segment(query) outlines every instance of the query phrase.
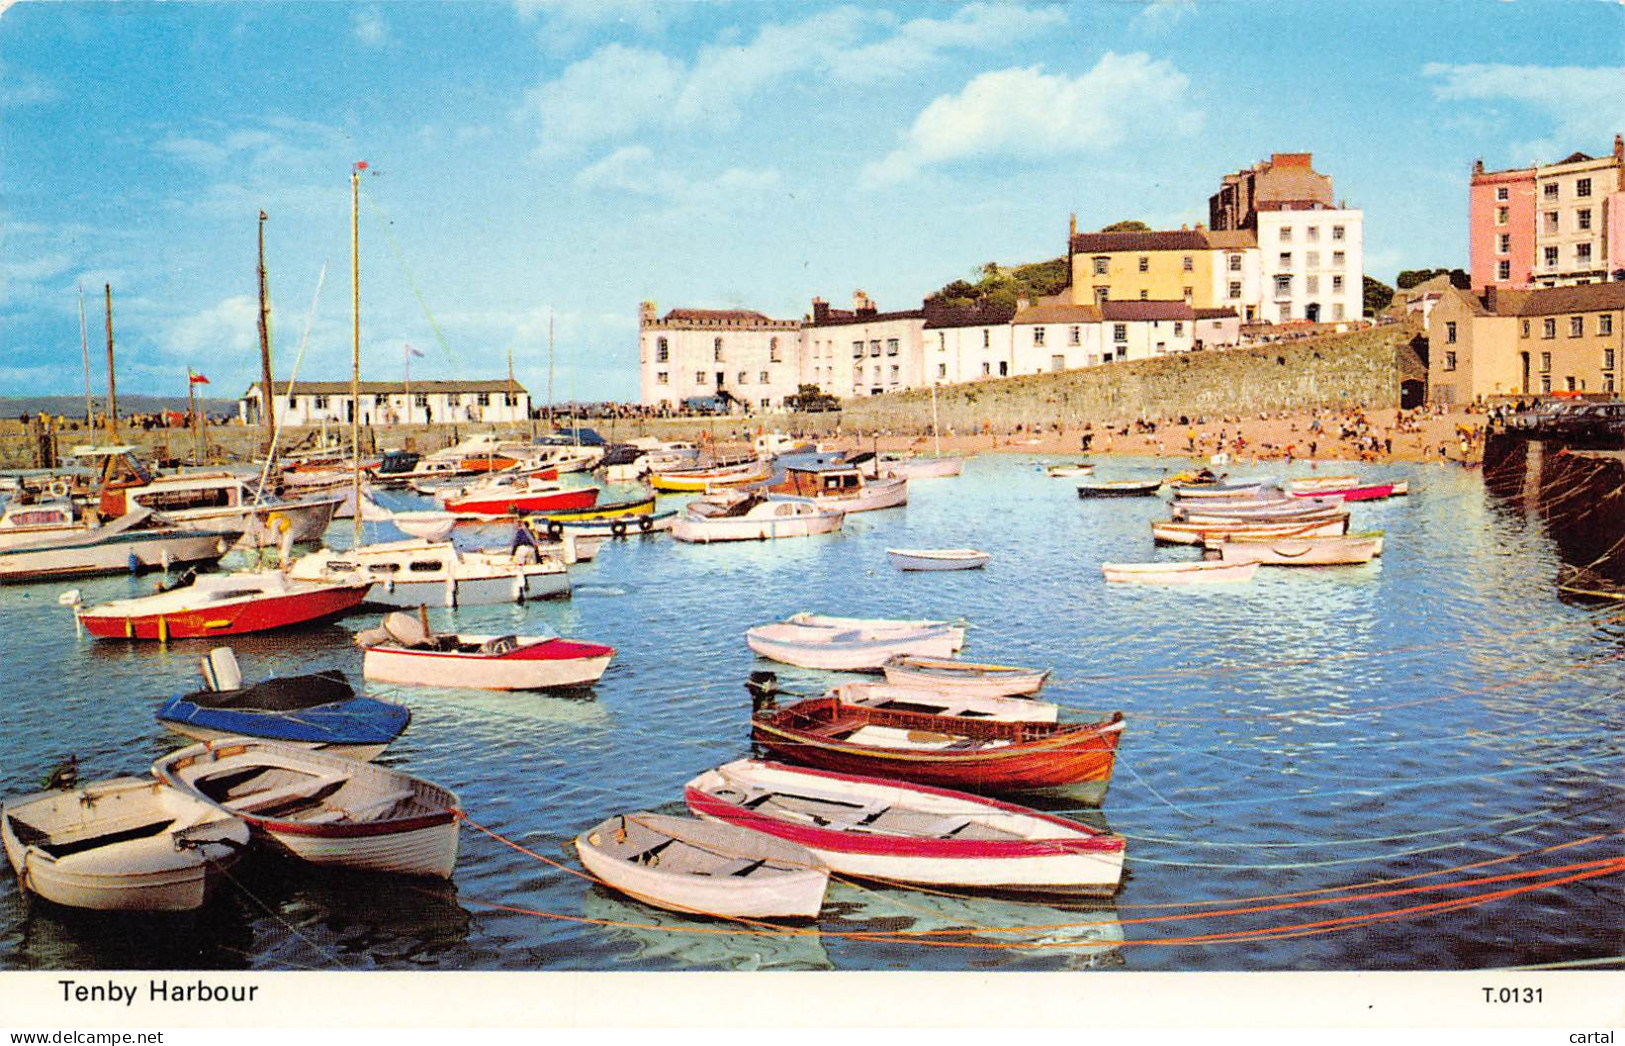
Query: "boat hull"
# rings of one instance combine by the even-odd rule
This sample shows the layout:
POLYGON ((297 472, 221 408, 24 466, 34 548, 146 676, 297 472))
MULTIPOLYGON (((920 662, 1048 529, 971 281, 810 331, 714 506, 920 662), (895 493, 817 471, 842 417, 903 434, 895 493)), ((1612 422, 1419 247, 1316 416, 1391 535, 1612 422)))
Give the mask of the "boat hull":
POLYGON ((1157 543, 1199 545, 1214 537, 1226 537, 1230 535, 1245 535, 1249 540, 1267 537, 1293 537, 1298 538, 1338 536, 1347 532, 1348 516, 1281 524, 1271 523, 1265 524, 1236 522, 1203 524, 1169 521, 1152 524, 1153 538, 1157 543))
POLYGON ((889 660, 883 667, 888 685, 925 689, 968 696, 989 697, 1015 697, 1037 693, 1047 680, 1050 671, 964 662, 951 659, 936 660, 924 658, 901 657, 889 660))
POLYGON ((0 583, 21 583, 53 579, 127 572, 142 572, 192 564, 216 562, 223 557, 231 542, 228 534, 190 532, 162 534, 130 532, 113 535, 103 541, 96 541, 91 531, 82 542, 36 548, 26 546, 0 551, 0 583))
POLYGON ((503 656, 382 646, 369 647, 364 655, 363 676, 368 680, 409 685, 492 690, 542 690, 580 688, 592 685, 603 675, 616 653, 609 647, 558 639, 520 648, 503 656))
POLYGON ((1289 539, 1273 542, 1225 542, 1209 543, 1209 548, 1216 548, 1223 562, 1254 563, 1270 566, 1303 567, 1317 566, 1360 565, 1368 563, 1378 554, 1380 544, 1378 539, 1359 539, 1351 540, 1334 538, 1320 541, 1289 539))
POLYGON ((747 631, 747 646, 761 657, 799 667, 837 671, 881 671, 885 661, 899 653, 941 658, 951 657, 959 647, 953 629, 942 628, 912 638, 893 638, 837 643, 804 642, 761 635, 758 629, 747 631))
POLYGON ((955 477, 961 475, 965 459, 954 457, 918 458, 881 464, 882 475, 912 480, 955 477))
POLYGON ((472 606, 568 597, 572 589, 567 571, 527 571, 522 577, 515 575, 424 581, 386 581, 373 584, 367 591, 366 602, 375 605, 410 608, 422 605, 472 606))
POLYGON ((324 587, 315 591, 291 593, 168 613, 128 614, 115 611, 99 613, 94 609, 80 612, 79 618, 88 632, 97 638, 143 640, 207 638, 272 630, 326 621, 355 610, 364 600, 370 587, 358 584, 324 587))
POLYGON ((966 550, 964 555, 933 554, 925 551, 913 551, 888 549, 887 553, 893 565, 904 571, 944 571, 982 569, 989 563, 992 557, 990 553, 966 550))
POLYGON ((671 524, 672 538, 687 543, 707 543, 737 541, 761 541, 833 533, 840 530, 844 522, 844 512, 829 512, 824 514, 780 517, 736 518, 712 518, 698 519, 686 516, 677 518, 671 524))
POLYGON ((525 494, 480 498, 448 498, 444 503, 445 510, 457 513, 490 516, 504 516, 527 513, 538 513, 589 508, 596 503, 598 488, 583 488, 539 494, 525 494))
POLYGON ((1102 570, 1107 583, 1180 585, 1235 583, 1251 581, 1258 568, 1258 563, 1241 563, 1206 562, 1189 564, 1102 564, 1102 570))

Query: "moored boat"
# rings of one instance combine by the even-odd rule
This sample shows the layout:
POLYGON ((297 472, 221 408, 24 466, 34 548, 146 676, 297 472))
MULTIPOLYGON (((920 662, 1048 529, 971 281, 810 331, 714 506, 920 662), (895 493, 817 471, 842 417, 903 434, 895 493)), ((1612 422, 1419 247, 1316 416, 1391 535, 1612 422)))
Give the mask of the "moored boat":
POLYGON ((652 472, 649 477, 649 485, 658 492, 677 493, 696 493, 763 482, 770 477, 770 466, 753 458, 742 463, 715 467, 652 472))
POLYGON ((725 492, 695 501, 671 525, 672 537, 679 541, 691 543, 767 540, 832 533, 841 529, 845 518, 845 510, 824 508, 807 499, 767 496, 737 492, 725 492))
POLYGON ((97 782, 73 789, 45 792, 6 801, 0 812, 0 839, 22 889, 62 906, 103 911, 191 911, 203 907, 249 844, 249 827, 234 815, 168 787, 150 777, 125 777, 97 782))
POLYGON ((233 534, 209 530, 192 530, 167 524, 147 509, 137 509, 102 525, 88 528, 66 528, 54 534, 41 534, 8 547, 0 547, 0 583, 16 583, 114 573, 147 571, 187 565, 218 562, 236 539, 233 534))
POLYGON ((857 622, 853 624, 823 624, 800 614, 785 621, 758 626, 746 632, 747 645, 760 656, 801 667, 843 671, 877 671, 893 655, 907 653, 941 657, 950 657, 963 641, 963 630, 940 622, 857 622))
POLYGON ((813 454, 796 461, 780 460, 782 478, 767 488, 774 492, 810 500, 820 508, 838 510, 849 513, 878 510, 906 505, 908 497, 908 479, 898 477, 867 480, 858 466, 847 461, 813 454))
POLYGON ((101 639, 154 640, 201 638, 259 632, 317 623, 337 617, 356 609, 366 597, 369 585, 366 581, 321 582, 297 580, 278 570, 199 575, 191 584, 148 596, 116 600, 75 611, 79 620, 90 634, 101 639))
POLYGON ((1259 563, 1228 563, 1221 561, 1127 564, 1103 563, 1102 570, 1106 581, 1110 583, 1177 585, 1242 582, 1251 581, 1258 568, 1259 563))
POLYGON ((152 772, 169 786, 245 820, 257 836, 309 863, 360 870, 449 878, 455 865, 458 842, 458 799, 451 791, 392 769, 330 754, 245 737, 194 745, 157 760, 152 772))
POLYGON ((904 571, 936 571, 978 569, 986 566, 993 556, 989 553, 972 549, 886 549, 887 555, 895 566, 904 571))
POLYGON ((1153 537, 1158 543, 1199 545, 1209 538, 1234 538, 1317 537, 1341 535, 1347 531, 1349 523, 1348 513, 1338 515, 1282 522, 1239 521, 1235 520, 1205 523, 1182 522, 1173 520, 1154 522, 1152 526, 1153 537))
POLYGON ((695 815, 745 827, 797 843, 814 852, 833 872, 894 882, 1008 891, 1103 895, 1115 894, 1121 882, 1125 845, 1122 837, 1016 805, 949 790, 760 761, 740 760, 700 774, 686 785, 685 801, 695 815))
POLYGON ((567 566, 559 559, 524 547, 513 553, 464 551, 450 543, 408 539, 337 551, 325 549, 301 557, 291 568, 290 577, 313 581, 349 581, 367 584, 365 601, 377 605, 408 607, 424 604, 452 606, 485 605, 569 596, 571 589, 567 566))
POLYGON ((882 666, 889 684, 908 687, 987 696, 1014 696, 1038 693, 1050 675, 1050 670, 911 655, 899 655, 890 659, 882 666))
POLYGON ((777 837, 724 823, 641 811, 612 817, 578 836, 573 843, 583 866, 603 883, 642 902, 673 911, 717 917, 761 919, 810 919, 816 917, 823 903, 830 872, 810 850, 777 837))
POLYGON ((465 487, 435 491, 436 500, 446 511, 483 516, 503 516, 528 513, 544 513, 589 508, 595 504, 600 490, 596 487, 566 488, 555 482, 530 476, 497 476, 465 487))
POLYGON ((1290 489, 1286 492, 1292 497, 1302 499, 1315 498, 1335 498, 1344 502, 1350 502, 1385 499, 1395 495, 1395 485, 1391 483, 1322 487, 1306 490, 1290 489))
POLYGON ((1063 478, 1092 475, 1094 471, 1094 465, 1089 463, 1075 463, 1071 464, 1057 464, 1048 466, 1045 471, 1052 478, 1063 478))
POLYGON ((496 690, 541 690, 581 688, 594 684, 603 674, 617 652, 610 646, 543 635, 432 634, 421 616, 398 612, 388 615, 380 627, 357 634, 356 643, 364 649, 363 676, 370 680, 411 685, 496 690))
POLYGON ((1220 541, 1207 543, 1208 548, 1219 552, 1222 561, 1228 563, 1256 563, 1269 566, 1307 567, 1312 566, 1357 565, 1368 563, 1376 556, 1380 547, 1380 540, 1356 537, 1332 537, 1328 538, 1280 538, 1266 542, 1242 542, 1220 541))
POLYGON ((1077 489, 1079 498, 1140 497, 1154 496, 1162 486, 1163 480, 1142 480, 1094 481, 1078 485, 1077 489))
POLYGON ((1056 722, 1059 717, 1059 705, 1027 696, 994 696, 896 685, 889 683, 851 682, 832 687, 826 694, 845 703, 881 709, 913 712, 941 716, 976 718, 1015 722, 1056 722))

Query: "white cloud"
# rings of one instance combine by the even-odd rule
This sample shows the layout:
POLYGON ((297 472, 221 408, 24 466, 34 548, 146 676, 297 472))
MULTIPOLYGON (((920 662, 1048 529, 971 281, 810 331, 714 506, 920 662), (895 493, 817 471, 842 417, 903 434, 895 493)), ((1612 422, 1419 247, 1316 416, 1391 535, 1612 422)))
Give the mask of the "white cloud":
POLYGON ((682 211, 732 212, 758 206, 782 194, 782 178, 777 171, 733 168, 703 180, 689 178, 671 166, 658 163, 652 150, 643 146, 629 146, 619 149, 577 174, 575 184, 583 189, 617 191, 665 202, 682 211))
POLYGON ((377 48, 386 46, 394 42, 390 28, 381 11, 373 8, 355 13, 352 19, 353 35, 358 42, 367 47, 377 48))
POLYGON ((542 156, 566 153, 599 142, 614 141, 651 128, 726 128, 739 121, 746 102, 777 87, 802 81, 868 84, 912 77, 954 50, 981 50, 1003 47, 1065 24, 1066 12, 1060 7, 1027 8, 1001 4, 971 3, 947 18, 919 18, 900 24, 890 13, 843 6, 794 22, 765 25, 751 39, 740 42, 725 34, 686 61, 648 48, 610 44, 528 92, 524 113, 539 120, 542 156))
POLYGON ((938 97, 919 114, 898 149, 865 170, 866 183, 882 186, 911 178, 923 168, 991 156, 1029 161, 1105 150, 1154 137, 1192 134, 1201 126, 1202 115, 1187 102, 1188 79, 1170 63, 1141 53, 1123 55, 1107 52, 1091 70, 1076 77, 1045 73, 1040 66, 1004 70, 978 75, 957 94, 938 97))
POLYGON ((1159 33, 1169 30, 1197 11, 1196 0, 1149 0, 1133 18, 1130 24, 1134 27, 1149 33, 1159 33))
POLYGON ((0 109, 17 108, 48 104, 59 100, 61 92, 50 82, 25 71, 20 72, 7 68, 6 63, 0 62, 0 109))
POLYGON ((687 12, 688 5, 657 4, 646 0, 515 0, 514 9, 521 22, 530 25, 541 23, 537 38, 544 51, 551 54, 564 54, 589 41, 602 38, 613 29, 623 29, 633 36, 654 36, 663 32, 671 17, 687 12))
POLYGON ((172 319, 168 322, 164 340, 166 354, 181 358, 204 359, 226 355, 245 359, 249 353, 257 353, 258 304, 254 297, 247 295, 235 295, 194 313, 172 319))
POLYGON ((1613 134, 1625 125, 1625 67, 1551 67, 1498 64, 1451 64, 1430 63, 1422 67, 1422 76, 1435 80, 1434 96, 1441 101, 1506 102, 1526 106, 1551 120, 1552 134, 1546 141, 1517 143, 1525 153, 1522 160, 1547 162, 1576 149, 1595 154, 1611 144, 1613 134))

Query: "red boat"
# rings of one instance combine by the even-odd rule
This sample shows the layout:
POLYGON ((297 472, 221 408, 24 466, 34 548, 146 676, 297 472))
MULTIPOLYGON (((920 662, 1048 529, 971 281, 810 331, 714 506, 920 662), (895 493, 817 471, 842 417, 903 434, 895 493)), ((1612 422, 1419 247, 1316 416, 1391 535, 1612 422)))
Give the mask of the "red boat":
POLYGON ((836 696, 804 700, 784 708, 760 711, 752 718, 752 739, 784 758, 824 770, 902 780, 974 792, 1001 792, 1086 787, 1103 795, 1113 769, 1115 751, 1125 724, 1120 713, 1099 722, 1083 724, 997 720, 916 712, 842 703, 836 696))
POLYGON ((1390 483, 1340 488, 1323 488, 1311 490, 1289 490, 1288 493, 1297 498, 1321 498, 1339 500, 1347 502, 1388 499, 1396 494, 1396 484, 1390 483))
POLYGON ((594 487, 566 489, 556 483, 536 477, 519 476, 509 477, 504 476, 435 495, 443 508, 451 512, 496 516, 511 515, 518 513, 548 512, 592 508, 596 503, 600 489, 594 487))
POLYGON ((78 611, 78 619, 94 637, 112 639, 159 640, 214 637, 272 630, 323 621, 351 611, 363 602, 372 582, 332 583, 292 580, 278 570, 200 575, 193 584, 138 598, 118 600, 78 611))

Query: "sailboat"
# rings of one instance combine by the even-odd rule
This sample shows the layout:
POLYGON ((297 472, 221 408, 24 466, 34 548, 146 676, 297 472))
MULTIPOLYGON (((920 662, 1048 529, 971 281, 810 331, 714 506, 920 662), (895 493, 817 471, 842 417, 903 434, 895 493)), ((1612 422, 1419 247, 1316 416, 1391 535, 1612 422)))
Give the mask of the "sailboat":
POLYGON ((933 425, 934 453, 932 457, 887 455, 878 459, 874 464, 875 474, 879 477, 893 477, 911 480, 954 477, 961 474, 965 459, 958 455, 942 456, 937 404, 937 386, 934 382, 931 388, 933 425))

